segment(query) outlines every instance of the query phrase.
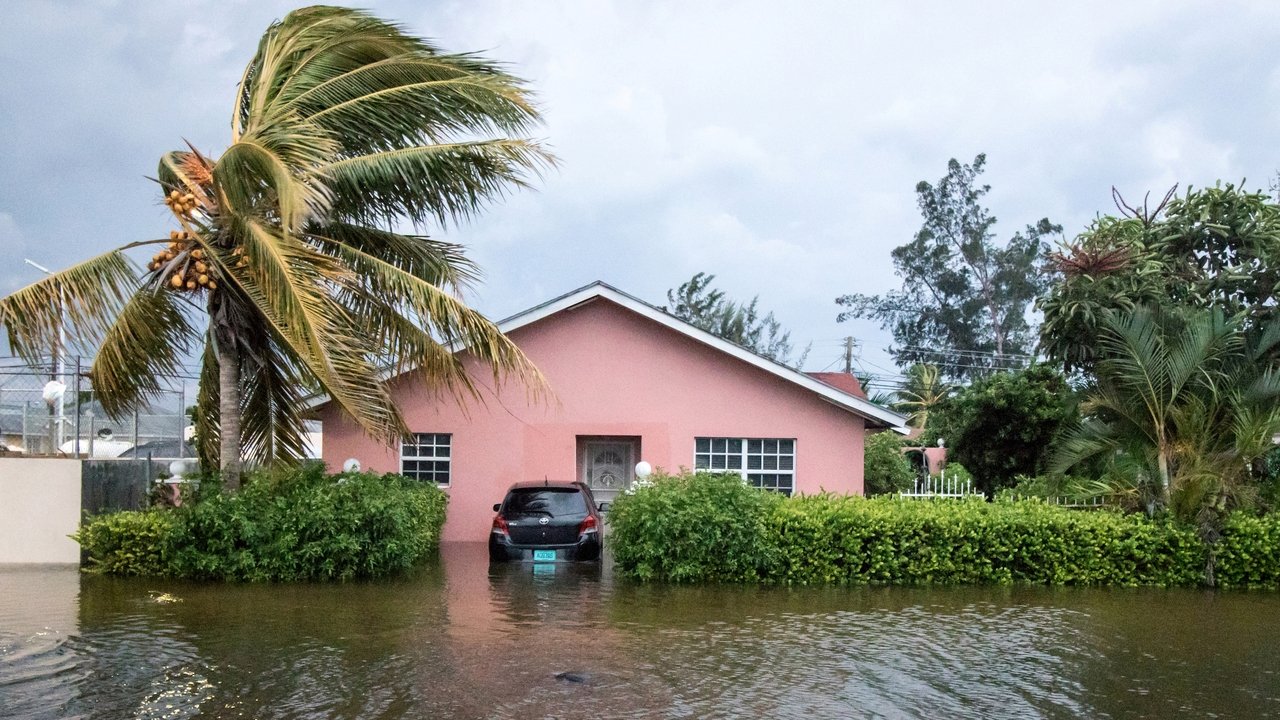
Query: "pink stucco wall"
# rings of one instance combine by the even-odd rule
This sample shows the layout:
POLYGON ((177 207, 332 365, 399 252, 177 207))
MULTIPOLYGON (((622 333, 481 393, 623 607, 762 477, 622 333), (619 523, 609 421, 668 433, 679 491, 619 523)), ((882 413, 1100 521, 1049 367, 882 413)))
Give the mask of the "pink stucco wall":
MULTIPOLYGON (((491 507, 513 482, 548 478, 569 480, 577 478, 578 436, 640 436, 640 458, 668 471, 693 466, 695 437, 796 438, 795 479, 797 492, 862 493, 864 419, 833 405, 813 393, 694 340, 605 299, 599 298, 513 331, 510 336, 546 376, 556 396, 551 402, 531 406, 522 387, 508 387, 465 411, 451 400, 441 401, 410 374, 391 381, 412 432, 453 433, 450 502, 443 540, 486 540, 493 514, 491 507)), ((324 427, 323 459, 334 469, 353 456, 373 471, 398 471, 398 447, 387 447, 370 439, 329 404, 320 412, 324 427)), ((489 385, 492 377, 482 370, 473 375, 489 385)))

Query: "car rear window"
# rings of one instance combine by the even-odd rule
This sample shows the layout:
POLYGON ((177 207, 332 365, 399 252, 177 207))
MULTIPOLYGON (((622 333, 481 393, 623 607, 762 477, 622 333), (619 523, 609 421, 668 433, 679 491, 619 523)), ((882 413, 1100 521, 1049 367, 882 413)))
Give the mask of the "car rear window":
POLYGON ((553 516, 583 514, 587 512, 585 496, 578 490, 573 488, 529 488, 513 490, 507 497, 504 508, 504 513, 509 516, 525 514, 549 514, 553 516))

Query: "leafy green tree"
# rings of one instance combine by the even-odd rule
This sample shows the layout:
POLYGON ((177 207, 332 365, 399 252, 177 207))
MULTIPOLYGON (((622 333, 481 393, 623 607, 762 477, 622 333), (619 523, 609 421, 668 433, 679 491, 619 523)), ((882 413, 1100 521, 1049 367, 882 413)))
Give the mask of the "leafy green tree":
POLYGON ((452 346, 463 346, 500 375, 537 383, 541 376, 491 322, 459 300, 456 291, 476 279, 476 269, 456 245, 390 228, 464 219, 553 160, 538 143, 518 137, 540 120, 524 82, 474 54, 450 54, 360 10, 318 6, 296 10, 267 29, 236 90, 229 147, 216 159, 191 148, 168 153, 159 162, 158 184, 177 225, 168 238, 130 243, 62 271, 0 300, 0 320, 15 351, 29 358, 57 345, 60 309, 72 324, 78 352, 97 353, 89 375, 105 409, 117 414, 155 394, 193 348, 203 349, 197 423, 203 458, 218 461, 229 488, 238 486, 242 457, 261 462, 300 457, 304 441, 304 397, 323 391, 373 436, 391 442, 406 431, 400 411, 380 379, 383 370, 417 366, 428 382, 460 397, 476 392, 452 346), (143 245, 161 246, 145 270, 135 267, 124 251, 143 245), (205 330, 191 316, 207 316, 205 330))
POLYGON ((955 392, 936 410, 926 439, 930 444, 941 436, 948 448, 948 460, 961 464, 973 474, 976 487, 989 494, 1014 485, 1019 475, 1035 476, 1044 471, 1048 463, 1054 438, 1076 417, 1074 397, 1063 375, 1046 365, 1034 365, 1026 370, 993 374, 955 392))
POLYGON ((1169 507, 1180 518, 1212 524, 1229 505, 1241 502, 1268 478, 1267 464, 1280 423, 1280 322, 1271 323, 1252 341, 1240 316, 1229 318, 1220 310, 1169 311, 1140 308, 1130 314, 1109 313, 1103 318, 1099 340, 1103 357, 1096 363, 1096 385, 1080 408, 1087 418, 1064 435, 1050 469, 1062 473, 1100 456, 1109 463, 1115 480, 1134 490, 1148 507, 1169 507))
POLYGON ((868 496, 900 492, 909 489, 917 475, 902 450, 903 444, 902 439, 896 433, 887 430, 867 435, 864 451, 864 494, 868 496))
POLYGON ((1145 202, 1141 208, 1131 207, 1113 190, 1120 216, 1102 216, 1072 242, 1050 256, 1055 278, 1038 304, 1044 315, 1040 343, 1045 354, 1068 370, 1089 370, 1099 358, 1099 339, 1107 312, 1131 313, 1141 306, 1212 308, 1244 318, 1246 329, 1261 327, 1275 320, 1280 307, 1280 206, 1268 196, 1228 185, 1187 191, 1183 197, 1175 197, 1176 187, 1153 210, 1145 202))
POLYGON ((947 174, 935 185, 922 181, 915 187, 924 224, 911 242, 893 249, 892 255, 897 275, 903 279, 902 288, 883 295, 850 294, 837 298, 837 304, 846 308, 836 319, 842 322, 852 318, 872 318, 893 332, 895 346, 889 350, 900 367, 927 362, 939 365, 945 378, 979 377, 991 368, 1005 368, 1031 354, 1035 339, 1027 318, 1031 303, 1044 290, 1043 260, 1047 251, 1046 236, 1061 234, 1061 227, 1043 219, 1016 234, 1002 248, 996 244, 993 229, 997 219, 980 203, 990 187, 976 183, 987 161, 981 153, 970 166, 951 159, 947 174))
POLYGON ((710 286, 716 275, 699 272, 678 288, 667 291, 669 305, 662 310, 695 326, 770 359, 794 367, 802 366, 809 352, 808 347, 792 362, 793 348, 789 334, 771 312, 761 316, 758 309, 758 295, 746 304, 728 300, 723 292, 710 286))

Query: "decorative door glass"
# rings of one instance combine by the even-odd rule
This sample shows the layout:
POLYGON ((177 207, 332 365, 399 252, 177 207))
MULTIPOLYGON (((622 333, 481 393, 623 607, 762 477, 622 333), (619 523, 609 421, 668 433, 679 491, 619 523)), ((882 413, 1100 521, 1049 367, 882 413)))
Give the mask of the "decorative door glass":
POLYGON ((585 444, 584 481, 592 490, 598 501, 607 501, 630 485, 632 474, 634 470, 634 447, 631 442, 621 441, 589 441, 585 444))

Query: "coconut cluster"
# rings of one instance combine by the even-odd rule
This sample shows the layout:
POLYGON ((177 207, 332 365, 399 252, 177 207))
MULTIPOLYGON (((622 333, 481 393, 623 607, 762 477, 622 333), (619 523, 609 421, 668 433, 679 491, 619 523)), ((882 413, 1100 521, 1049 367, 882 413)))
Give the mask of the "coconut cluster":
POLYGON ((184 215, 194 211, 198 204, 195 196, 189 192, 184 194, 176 190, 172 190, 169 194, 164 197, 164 202, 175 214, 184 215))
POLYGON ((213 290, 217 288, 217 283, 213 276, 213 270, 205 260, 203 249, 197 246, 191 233, 183 231, 171 231, 170 242, 165 250, 154 255, 148 269, 156 271, 171 267, 173 273, 167 281, 172 289, 193 291, 199 288, 213 290))

